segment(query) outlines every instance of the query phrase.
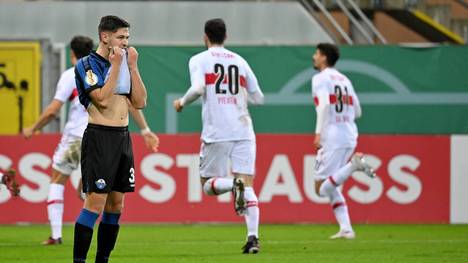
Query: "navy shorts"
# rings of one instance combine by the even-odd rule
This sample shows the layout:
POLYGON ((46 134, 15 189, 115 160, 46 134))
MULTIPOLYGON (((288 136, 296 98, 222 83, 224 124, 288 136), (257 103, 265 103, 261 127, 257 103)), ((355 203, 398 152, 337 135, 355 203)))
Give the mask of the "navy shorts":
POLYGON ((135 179, 134 160, 130 135, 127 126, 123 127, 115 127, 92 124, 88 124, 82 139, 81 167, 83 187, 83 192, 108 193, 112 191, 123 192, 133 192, 135 187, 135 179))

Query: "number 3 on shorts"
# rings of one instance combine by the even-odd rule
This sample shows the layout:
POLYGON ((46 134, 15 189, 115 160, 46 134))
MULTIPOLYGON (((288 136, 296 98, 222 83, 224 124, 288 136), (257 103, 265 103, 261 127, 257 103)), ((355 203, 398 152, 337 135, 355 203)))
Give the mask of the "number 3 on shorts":
POLYGON ((132 184, 136 183, 135 182, 135 172, 134 168, 131 168, 129 172, 130 174, 129 182, 132 184))

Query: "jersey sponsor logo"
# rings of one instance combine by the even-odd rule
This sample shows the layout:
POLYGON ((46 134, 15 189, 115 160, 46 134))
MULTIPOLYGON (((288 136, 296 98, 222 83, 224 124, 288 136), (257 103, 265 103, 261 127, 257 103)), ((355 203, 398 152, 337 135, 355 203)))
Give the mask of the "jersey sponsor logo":
POLYGON ((100 179, 96 181, 95 180, 96 187, 99 189, 104 189, 106 187, 106 183, 104 179, 100 179))
POLYGON ((98 78, 96 74, 91 70, 91 69, 87 71, 86 74, 85 82, 89 85, 92 86, 96 85, 98 81, 98 78))

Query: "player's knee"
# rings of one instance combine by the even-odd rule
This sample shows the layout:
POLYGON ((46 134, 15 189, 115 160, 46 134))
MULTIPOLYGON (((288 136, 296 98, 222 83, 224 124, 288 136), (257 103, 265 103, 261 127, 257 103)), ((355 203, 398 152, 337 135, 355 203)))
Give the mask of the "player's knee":
POLYGON ((103 209, 107 212, 116 213, 120 213, 123 209, 123 204, 106 204, 105 209, 103 209))

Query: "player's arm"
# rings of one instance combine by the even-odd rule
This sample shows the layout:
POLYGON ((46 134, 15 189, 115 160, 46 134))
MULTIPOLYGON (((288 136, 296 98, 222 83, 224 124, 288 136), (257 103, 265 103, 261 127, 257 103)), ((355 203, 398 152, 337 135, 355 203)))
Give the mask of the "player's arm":
POLYGON ((143 113, 142 110, 134 108, 131 103, 132 102, 128 101, 129 107, 129 112, 135 122, 140 129, 140 132, 144 139, 147 148, 156 152, 158 151, 159 141, 159 139, 156 134, 153 133, 150 129, 147 123, 143 113))
POLYGON ((60 110, 66 100, 70 97, 73 92, 75 88, 75 83, 70 71, 66 71, 61 74, 60 78, 57 84, 57 88, 55 93, 54 98, 51 103, 47 106, 41 114, 38 120, 32 125, 23 129, 22 133, 25 138, 28 139, 37 131, 41 129, 49 123, 58 116, 60 110))
MULTIPOLYGON (((119 47, 115 47, 111 50, 111 54, 109 56, 109 60, 112 66, 107 82, 102 86, 92 86, 87 90, 90 90, 88 94, 92 101, 93 105, 99 108, 104 109, 108 107, 109 100, 113 96, 115 88, 118 84, 119 75, 121 62, 123 56, 122 51, 119 47)), ((86 74, 84 77, 86 78, 86 74)))
POLYGON ((201 66, 196 59, 197 58, 192 58, 189 63, 190 74, 191 80, 191 87, 187 91, 183 97, 178 99, 173 102, 174 107, 177 112, 181 112, 184 106, 188 105, 196 100, 205 93, 205 82, 204 77, 201 66))
POLYGON ((130 96, 130 100, 133 107, 139 109, 146 107, 147 95, 146 88, 142 80, 138 67, 138 53, 134 47, 128 47, 128 63, 131 79, 132 90, 130 96))
POLYGON ((325 86, 323 82, 316 78, 313 78, 312 84, 312 88, 313 92, 312 93, 314 97, 314 102, 316 106, 316 125, 315 134, 314 145, 317 149, 321 148, 320 139, 321 141, 321 135, 326 122, 327 114, 330 104, 329 97, 329 93, 325 86))
POLYGON ((250 67, 246 61, 244 61, 247 77, 246 75, 246 80, 248 95, 248 102, 252 104, 259 105, 264 104, 264 95, 259 86, 258 81, 255 75, 250 67))
POLYGON ((57 116, 63 104, 63 102, 59 100, 55 99, 53 99, 51 103, 47 106, 40 116, 38 120, 31 126, 24 128, 22 131, 23 136, 27 139, 29 139, 34 133, 35 132, 41 129, 57 116))
MULTIPOLYGON (((353 104, 355 115, 355 119, 360 118, 362 115, 362 111, 359 99, 356 92, 354 92, 355 96, 353 99, 353 104)), ((354 91, 354 88, 353 89, 354 91)))

